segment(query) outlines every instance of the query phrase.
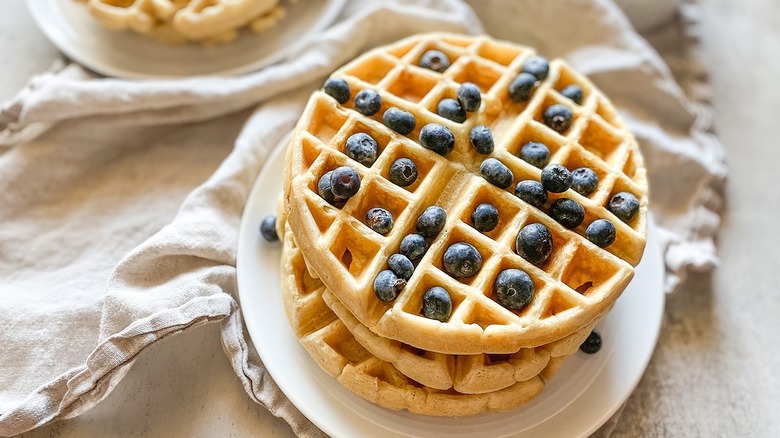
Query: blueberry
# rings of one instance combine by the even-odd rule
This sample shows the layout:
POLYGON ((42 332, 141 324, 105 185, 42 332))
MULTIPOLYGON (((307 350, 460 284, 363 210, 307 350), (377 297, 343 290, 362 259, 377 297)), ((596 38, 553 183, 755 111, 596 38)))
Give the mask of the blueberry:
POLYGON ((399 186, 404 187, 408 186, 414 183, 418 176, 418 171, 414 162, 408 158, 399 158, 390 165, 389 176, 390 181, 399 186))
POLYGON ((457 101, 453 99, 449 98, 445 98, 440 101, 437 107, 437 114, 443 117, 458 123, 463 123, 467 117, 466 113, 457 101))
POLYGON ((584 209, 580 204, 573 200, 568 198, 560 198, 551 204, 549 211, 550 216, 562 225, 568 229, 573 229, 580 225, 584 219, 584 209))
POLYGON ((384 235, 391 231, 394 224, 393 216, 390 212, 382 208, 371 208, 366 213, 365 221, 369 228, 382 235, 384 235))
POLYGON ((624 222, 630 222, 639 210, 639 201, 633 194, 626 192, 619 192, 612 197, 607 205, 607 209, 624 222))
POLYGON ((452 301, 450 295, 447 290, 439 286, 435 286, 425 292, 423 296, 423 304, 421 312, 423 316, 443 322, 446 322, 450 316, 452 311, 452 301))
POLYGON ((407 234, 402 240, 400 244, 400 253, 405 256, 410 260, 414 262, 419 260, 424 255, 428 248, 424 237, 419 234, 407 234))
POLYGON ((565 87, 561 90, 561 94, 566 97, 572 100, 575 104, 581 105, 584 97, 583 91, 578 85, 572 84, 565 87))
POLYGON ((438 50, 427 50, 421 57, 418 64, 421 67, 440 72, 444 72, 450 65, 450 60, 446 54, 438 50))
POLYGON ((533 75, 537 81, 543 81, 547 76, 549 72, 549 64, 546 58, 538 56, 535 56, 525 61, 522 67, 522 71, 533 75))
POLYGON ((463 242, 457 242, 448 247, 443 256, 443 263, 444 271, 450 275, 457 278, 463 278, 470 277, 477 274, 482 266, 482 257, 478 250, 473 245, 463 242))
POLYGON ((487 126, 481 125, 477 125, 472 128, 470 132, 470 142, 477 152, 481 154, 491 154, 494 148, 494 142, 491 131, 487 126))
POLYGON ((511 310, 519 310, 525 307, 532 301, 534 294, 534 283, 530 276, 522 270, 510 268, 500 272, 496 279, 494 290, 497 300, 502 306, 511 310))
POLYGON ((541 181, 545 189, 550 192, 556 193, 560 193, 564 192, 570 188, 572 183, 572 176, 570 171, 564 166, 557 164, 551 164, 546 166, 541 173, 541 181))
POLYGON ((425 237, 435 237, 444 227, 446 220, 446 214, 445 210, 438 206, 428 206, 418 218, 416 222, 416 232, 425 237))
POLYGON ((338 200, 344 200, 348 199, 356 194, 360 188, 361 182, 359 174, 352 168, 348 166, 341 166, 335 169, 334 169, 330 179, 331 190, 337 201, 338 200))
POLYGON ((528 261, 535 264, 540 264, 547 260, 551 253, 553 244, 553 240, 552 235, 545 225, 537 223, 524 226, 520 231, 516 239, 516 252, 522 257, 528 261))
POLYGON ((539 208, 547 202, 547 192, 540 182, 532 180, 525 180, 518 182, 518 183, 515 189, 515 195, 522 200, 535 207, 539 208))
POLYGON ((362 164, 367 167, 370 167, 376 160, 378 152, 378 144, 371 136, 365 133, 357 133, 352 135, 347 139, 345 147, 346 155, 352 159, 362 164))
POLYGON ((271 215, 264 218, 261 222, 259 228, 260 233, 266 241, 271 242, 280 240, 276 231, 276 216, 271 215))
POLYGON ((521 73, 509 84, 509 97, 515 102, 521 103, 529 101, 536 87, 536 83, 537 81, 535 76, 529 73, 521 73))
POLYGON ((367 116, 371 116, 377 113, 381 109, 382 101, 381 96, 375 91, 366 89, 357 93, 354 104, 356 110, 362 114, 367 116))
POLYGON ((419 135, 420 145, 441 155, 448 155, 454 148, 455 144, 455 140, 454 136, 450 130, 444 126, 434 123, 429 123, 422 128, 419 135))
POLYGON ((519 157, 530 164, 540 169, 544 167, 548 164, 550 157, 550 149, 544 144, 539 142, 529 141, 520 148, 519 157))
POLYGON ((573 115, 571 111, 565 106, 558 104, 553 104, 545 109, 543 116, 543 120, 546 125, 557 132, 562 133, 569 129, 572 123, 573 115))
POLYGON ((373 284, 375 295, 382 301, 387 303, 393 301, 403 289, 406 285, 406 280, 397 277, 393 271, 389 270, 383 270, 376 276, 373 284))
POLYGON ((616 230, 613 224, 609 221, 605 219, 596 219, 586 228, 586 236, 591 242, 600 247, 604 248, 610 245, 614 242, 616 234, 616 230))
POLYGON ((597 189, 598 183, 598 177, 592 169, 585 167, 581 167, 572 171, 572 189, 582 195, 587 197, 597 189))
POLYGON ((335 99, 339 104, 345 104, 349 100, 351 92, 349 84, 343 79, 339 78, 330 78, 325 82, 324 87, 324 91, 329 95, 335 99))
POLYGON ((383 117, 384 124, 393 130, 403 135, 407 135, 413 131, 416 125, 416 121, 414 115, 408 112, 395 107, 392 107, 384 112, 383 117))
POLYGON ((479 87, 475 84, 470 82, 464 82, 459 88, 457 92, 457 99, 462 109, 467 112, 474 112, 481 106, 481 96, 479 87))
POLYGON ((414 271, 414 266, 411 260, 407 257, 401 254, 397 253, 390 256, 388 260, 388 266, 398 277, 408 281, 411 277, 414 271))
POLYGON ((510 169, 498 160, 494 158, 487 158, 482 163, 480 167, 480 172, 485 179, 492 184, 500 188, 505 189, 511 185, 514 179, 514 175, 510 169))
POLYGON ((601 348, 602 344, 602 339, 600 335, 596 331, 592 331, 586 339, 580 346, 580 350, 587 354, 594 354, 598 352, 601 348))
POLYGON ((497 209, 494 205, 486 203, 478 205, 472 213, 471 218, 471 222, 475 229, 481 232, 488 232, 493 230, 497 225, 499 221, 499 213, 497 209))
POLYGON ((332 205, 339 207, 343 206, 344 200, 342 199, 338 199, 334 194, 332 190, 331 182, 331 178, 333 174, 333 171, 329 171, 320 178, 318 182, 318 194, 327 202, 332 205))

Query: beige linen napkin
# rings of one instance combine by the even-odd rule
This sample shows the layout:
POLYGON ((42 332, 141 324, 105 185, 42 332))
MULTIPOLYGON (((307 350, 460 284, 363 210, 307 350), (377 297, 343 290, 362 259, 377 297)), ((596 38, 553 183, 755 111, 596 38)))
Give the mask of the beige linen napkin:
POLYGON ((659 56, 635 33, 615 5, 605 0, 533 1, 472 1, 477 14, 458 0, 351 2, 341 21, 280 64, 241 77, 139 82, 99 78, 72 63, 37 78, 0 112, 0 222, 0 435, 13 435, 57 419, 75 416, 93 407, 119 383, 141 351, 155 341, 198 324, 219 321, 224 351, 250 397, 290 423, 301 437, 323 434, 296 410, 268 376, 245 331, 236 294, 235 263, 238 224, 252 181, 269 153, 293 127, 311 91, 335 68, 367 49, 418 32, 438 30, 476 33, 485 30, 495 36, 535 46, 546 56, 565 56, 615 100, 641 141, 649 167, 654 215, 661 226, 671 291, 690 269, 710 269, 716 261, 712 237, 718 222, 713 189, 725 173, 720 148, 697 109, 674 80, 659 56))

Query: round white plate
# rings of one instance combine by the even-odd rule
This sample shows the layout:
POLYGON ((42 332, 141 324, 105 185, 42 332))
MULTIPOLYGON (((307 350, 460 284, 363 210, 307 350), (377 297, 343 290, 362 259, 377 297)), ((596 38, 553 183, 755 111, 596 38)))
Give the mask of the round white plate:
POLYGON ((596 327, 603 337, 603 347, 597 354, 589 355, 579 352, 569 358, 539 396, 527 404, 507 413, 488 413, 462 418, 438 418, 393 411, 376 406, 354 395, 319 368, 297 341, 288 324, 281 300, 279 265, 281 244, 264 242, 258 233, 258 224, 266 215, 275 214, 276 199, 281 190, 285 141, 269 159, 258 176, 245 207, 240 228, 237 263, 239 296, 248 331, 268 371, 282 390, 304 415, 332 437, 412 436, 457 438, 470 436, 491 437, 585 437, 602 425, 626 400, 642 376, 653 352, 661 325, 664 300, 663 284, 664 267, 654 225, 651 220, 647 248, 634 278, 612 310, 596 327))
POLYGON ((27 0, 27 6, 38 26, 59 49, 72 59, 97 72, 109 76, 128 78, 174 78, 203 75, 229 75, 249 72, 278 61, 312 36, 323 30, 335 20, 347 0, 306 0, 295 3, 283 0, 282 4, 287 8, 287 16, 268 32, 262 35, 257 35, 245 30, 235 42, 214 47, 203 47, 198 44, 178 45, 168 45, 130 31, 118 32, 103 28, 89 13, 85 4, 70 0, 27 0))

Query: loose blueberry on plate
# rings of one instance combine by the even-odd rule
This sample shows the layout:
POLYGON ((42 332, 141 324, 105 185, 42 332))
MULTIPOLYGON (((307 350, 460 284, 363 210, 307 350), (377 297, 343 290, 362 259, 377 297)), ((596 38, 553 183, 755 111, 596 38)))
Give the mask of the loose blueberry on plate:
POLYGON ((444 271, 455 278, 463 278, 470 277, 477 274, 482 266, 482 257, 478 250, 471 244, 464 242, 457 242, 448 247, 443 256, 443 263, 444 271))
POLYGON ((529 141, 520 148, 519 157, 530 164, 540 169, 545 167, 548 163, 550 158, 550 149, 544 144, 539 142, 529 141))
POLYGON ((586 197, 592 194, 598 188, 598 177, 592 169, 585 167, 581 167, 572 171, 572 184, 571 188, 575 191, 586 197))
POLYGON ((378 143, 369 134, 363 133, 354 133, 347 139, 345 147, 346 155, 352 159, 362 164, 367 167, 370 167, 376 160, 378 152, 378 143))
POLYGON ((536 56, 531 58, 524 62, 522 69, 523 72, 531 74, 539 81, 543 81, 548 76, 549 70, 549 63, 547 59, 539 56, 536 56))
POLYGON ((375 91, 366 89, 357 93, 354 104, 357 111, 366 116, 371 116, 377 113, 381 109, 382 101, 381 96, 375 91))
POLYGON ((339 104, 345 104, 349 100, 351 93, 350 87, 348 83, 343 79, 339 78, 331 78, 326 81, 324 85, 324 89, 325 93, 329 95, 335 99, 339 104))
POLYGON ((580 350, 587 354, 594 354, 598 352, 601 348, 602 344, 602 339, 598 332, 592 331, 585 341, 580 345, 580 350))
POLYGON ((629 222, 639 212, 639 201, 633 194, 626 192, 619 192, 612 197, 607 205, 607 209, 624 222, 629 222))
POLYGON ((516 239, 516 253, 528 261, 535 264, 540 264, 547 260, 551 253, 553 244, 553 240, 552 235, 546 226, 538 223, 525 225, 520 231, 516 239))
POLYGON ((508 89, 510 98, 515 102, 520 103, 528 102, 530 99, 536 87, 536 83, 537 81, 535 76, 529 73, 521 73, 516 76, 510 84, 508 89))
POLYGON ((276 216, 271 215, 264 218, 261 222, 259 228, 260 233, 266 241, 271 242, 280 240, 276 231, 276 216))
POLYGON ((600 247, 604 248, 610 245, 614 242, 616 235, 616 230, 613 224, 609 221, 605 219, 596 219, 586 228, 586 236, 591 242, 600 247))
POLYGON ((470 140, 471 144, 478 153, 486 155, 492 153, 494 148, 494 140, 490 129, 484 125, 476 125, 470 131, 470 140))
POLYGON ((359 174, 352 168, 348 166, 340 166, 332 171, 330 182, 331 190, 336 200, 345 200, 350 198, 356 194, 360 189, 361 181, 359 174))
POLYGON ((413 131, 416 125, 416 121, 414 115, 411 113, 400 109, 396 107, 391 107, 383 113, 383 120, 384 124, 393 130, 403 135, 407 135, 413 131))
POLYGON ((451 297, 447 290, 439 286, 435 286, 425 292, 423 296, 423 305, 421 311, 422 315, 430 319, 434 319, 445 323, 450 316, 452 311, 452 302, 451 297))
POLYGON ((390 181, 399 186, 404 187, 408 186, 414 183, 418 177, 418 171, 414 162, 408 158, 399 158, 392 163, 389 172, 389 177, 390 181))
POLYGON ((400 253, 408 258, 410 261, 415 262, 422 258, 428 248, 424 237, 419 234, 407 234, 402 240, 400 244, 400 253))
POLYGON ((437 114, 443 117, 458 123, 463 123, 467 117, 466 113, 456 99, 446 98, 440 101, 437 107, 437 114))
POLYGON ((474 112, 481 106, 481 95, 479 87, 475 84, 470 82, 464 82, 459 88, 457 92, 457 99, 462 109, 467 112, 474 112))
POLYGON ((406 285, 406 281, 402 278, 398 278, 394 272, 390 270, 383 270, 376 276, 373 285, 375 294, 382 302, 392 302, 406 285))
POLYGON ((474 228, 481 232, 490 232, 496 227, 499 221, 499 213, 497 209, 494 205, 488 203, 484 203, 478 205, 472 213, 471 217, 471 221, 474 228))
POLYGON ((317 187, 318 193, 326 202, 339 208, 343 207, 344 199, 340 199, 335 196, 332 190, 331 182, 331 178, 333 174, 333 171, 328 171, 319 179, 317 187))
POLYGON ((483 161, 480 167, 480 172, 485 179, 492 184, 500 188, 505 189, 511 185, 514 179, 514 175, 510 169, 498 160, 494 158, 488 158, 483 161))
POLYGON ((427 238, 434 237, 443 229, 446 221, 446 214, 445 210, 438 206, 428 206, 418 218, 416 222, 416 229, 417 233, 427 238))
POLYGON ((440 73, 445 71, 450 65, 450 61, 448 57, 444 52, 437 50, 427 50, 421 57, 418 64, 421 67, 429 69, 440 73))
POLYGON ((572 84, 565 87, 561 90, 561 94, 566 97, 572 100, 575 104, 581 105, 584 98, 584 94, 582 90, 577 84, 572 84))
POLYGON ((500 272, 496 279, 494 290, 497 300, 504 307, 511 310, 520 310, 529 304, 533 300, 535 286, 533 281, 527 273, 518 269, 510 268, 500 272))
POLYGON ((551 204, 549 211, 550 216, 562 225, 568 229, 573 229, 580 225, 584 219, 584 209, 580 204, 573 200, 568 198, 560 198, 551 204))
POLYGON ((391 231, 394 224, 393 216, 390 212, 382 208, 371 208, 366 213, 366 225, 379 234, 384 235, 391 231))
POLYGON ((407 281, 410 279, 414 271, 414 266, 412 262, 409 258, 402 254, 397 253, 390 256, 388 260, 388 267, 400 278, 402 278, 407 281))
POLYGON ((553 104, 545 109, 543 116, 543 120, 546 125, 557 132, 562 133, 569 129, 572 123, 573 115, 571 111, 565 106, 558 104, 553 104))
POLYGON ((547 192, 539 181, 532 180, 524 180, 517 183, 515 190, 515 195, 522 200, 535 207, 539 208, 547 202, 547 192))
POLYGON ((442 125, 434 123, 429 123, 422 128, 419 135, 420 145, 441 155, 447 155, 454 149, 455 143, 455 137, 449 129, 442 125))
POLYGON ((572 176, 570 171, 564 166, 557 164, 551 164, 546 166, 541 173, 541 181, 545 189, 550 192, 556 193, 560 193, 564 192, 570 188, 572 183, 572 176))

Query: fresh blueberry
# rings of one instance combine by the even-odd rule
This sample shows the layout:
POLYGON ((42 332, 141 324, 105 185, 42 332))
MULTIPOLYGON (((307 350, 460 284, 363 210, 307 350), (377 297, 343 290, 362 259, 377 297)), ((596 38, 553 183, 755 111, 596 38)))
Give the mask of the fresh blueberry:
POLYGON ((609 221, 605 219, 596 219, 586 228, 586 235, 589 240, 596 245, 602 248, 604 248, 610 245, 614 242, 616 234, 616 230, 613 224, 609 221))
POLYGON ((509 96, 514 102, 523 103, 529 101, 536 87, 536 83, 537 81, 535 76, 529 73, 521 73, 515 77, 509 86, 509 96))
POLYGON ((530 74, 534 75, 535 79, 539 81, 543 81, 547 76, 549 72, 549 64, 547 59, 539 56, 535 56, 525 61, 522 67, 522 71, 530 74))
POLYGON ((630 222, 639 210, 639 201, 633 194, 626 192, 619 192, 612 197, 607 205, 607 209, 624 222, 630 222))
POLYGON ((345 104, 349 100, 351 93, 350 87, 348 83, 343 79, 339 78, 330 78, 325 82, 324 87, 324 91, 329 95, 335 99, 339 104, 345 104))
POLYGON ((361 182, 359 174, 352 168, 348 166, 341 166, 335 169, 334 169, 330 179, 331 190, 337 201, 338 200, 345 200, 350 198, 356 194, 360 188, 361 182))
POLYGON ((569 129, 572 123, 573 115, 571 111, 565 106, 558 104, 553 104, 545 109, 543 116, 543 120, 546 125, 557 132, 562 133, 569 129))
POLYGON ((438 206, 428 206, 418 218, 416 222, 416 231, 421 235, 428 238, 437 236, 445 225, 446 219, 446 214, 445 210, 438 206))
POLYGON ((565 87, 561 90, 561 94, 566 97, 572 100, 575 104, 581 105, 584 97, 583 91, 577 84, 572 84, 565 87))
POLYGON ((402 254, 397 253, 390 256, 388 260, 388 266, 398 277, 408 281, 411 277, 414 271, 414 266, 410 259, 402 254))
POLYGON ((473 245, 463 242, 457 242, 448 247, 443 256, 443 263, 444 271, 450 275, 457 278, 463 278, 470 277, 477 274, 482 266, 482 257, 479 251, 473 245))
POLYGON ((496 279, 494 290, 497 300, 502 306, 511 310, 519 310, 525 307, 532 301, 534 294, 534 283, 530 276, 522 270, 510 268, 500 272, 496 279))
POLYGON ((457 92, 457 99, 462 109, 467 112, 474 112, 481 106, 481 96, 479 87, 475 84, 470 82, 464 82, 459 88, 457 92))
POLYGON ((390 181, 399 186, 404 187, 408 186, 414 183, 418 176, 418 171, 414 162, 408 158, 399 158, 390 165, 389 176, 390 181))
POLYGON ((318 184, 318 194, 327 202, 332 205, 339 207, 343 206, 344 200, 342 199, 338 199, 334 194, 332 190, 331 182, 331 178, 333 174, 333 171, 328 171, 319 179, 318 184))
POLYGON ((414 115, 408 112, 395 107, 392 107, 384 112, 383 117, 384 124, 393 130, 403 135, 407 135, 413 131, 416 125, 416 121, 414 115))
POLYGON ((553 240, 552 235, 545 225, 537 223, 524 226, 520 231, 516 239, 516 252, 522 257, 528 261, 535 264, 540 264, 547 260, 551 253, 553 244, 553 240))
POLYGON ((346 155, 352 159, 362 164, 367 167, 370 167, 376 160, 378 152, 378 144, 371 136, 365 133, 355 133, 348 138, 345 145, 346 155))
POLYGON ((545 167, 548 163, 550 158, 550 149, 544 144, 539 142, 529 141, 520 148, 519 157, 530 164, 540 169, 545 167))
POLYGON ((484 125, 475 125, 470 132, 470 142, 477 152, 481 154, 491 154, 494 148, 494 141, 490 129, 484 125))
POLYGON ((455 140, 454 136, 450 130, 444 126, 434 123, 429 123, 422 128, 419 135, 420 145, 441 155, 448 155, 454 148, 455 144, 455 140))
POLYGON ((367 89, 357 93, 354 104, 356 110, 362 114, 367 116, 371 116, 377 113, 381 109, 382 101, 381 96, 376 91, 367 89))
POLYGON ((456 100, 449 98, 445 98, 440 101, 437 107, 437 114, 443 117, 458 123, 463 123, 467 117, 466 113, 461 106, 456 100))
POLYGON ((486 203, 478 205, 472 213, 471 218, 471 222, 475 229, 481 232, 490 232, 496 227, 499 221, 499 213, 497 209, 494 205, 486 203))
POLYGON ((515 195, 522 200, 535 207, 539 208, 547 202, 547 192, 541 183, 534 180, 524 180, 517 183, 515 190, 515 195))
POLYGON ((514 175, 510 169, 498 160, 494 158, 487 158, 482 163, 480 167, 480 172, 485 179, 492 184, 500 188, 505 189, 511 185, 514 179, 514 175))
POLYGON ((584 210, 582 206, 574 200, 567 198, 560 198, 552 203, 549 210, 549 215, 562 225, 568 229, 573 229, 580 225, 584 219, 584 210))
POLYGON ((423 296, 423 304, 421 312, 423 316, 443 322, 446 322, 450 316, 452 311, 452 302, 451 297, 447 290, 439 286, 435 286, 425 292, 423 296))
POLYGON ((543 169, 541 173, 541 181, 545 189, 550 192, 556 193, 560 193, 564 192, 570 188, 572 183, 572 176, 570 171, 564 166, 557 164, 550 164, 543 169))
POLYGON ((390 270, 383 270, 376 276, 373 284, 375 295, 382 301, 387 303, 392 302, 406 285, 406 281, 402 278, 398 278, 394 272, 390 270))
POLYGON ((264 218, 261 222, 259 228, 260 233, 266 241, 271 242, 280 240, 276 231, 276 216, 271 215, 264 218))
POLYGON ((585 167, 581 167, 572 171, 572 184, 571 188, 575 191, 586 197, 593 193, 597 189, 598 183, 598 177, 592 169, 585 167))
POLYGON ((580 350, 587 354, 594 354, 598 352, 601 348, 602 344, 602 339, 600 335, 596 331, 592 331, 585 341, 580 345, 580 350))
POLYGON ((400 253, 405 256, 410 260, 414 262, 419 260, 424 255, 428 248, 424 237, 419 234, 407 234, 402 240, 400 244, 400 253))
POLYGON ((440 72, 444 72, 450 65, 450 60, 446 54, 438 50, 427 50, 421 57, 418 64, 421 67, 440 72))
POLYGON ((394 224, 393 216, 390 212, 382 208, 371 208, 366 213, 366 225, 379 234, 384 235, 391 231, 394 224))

